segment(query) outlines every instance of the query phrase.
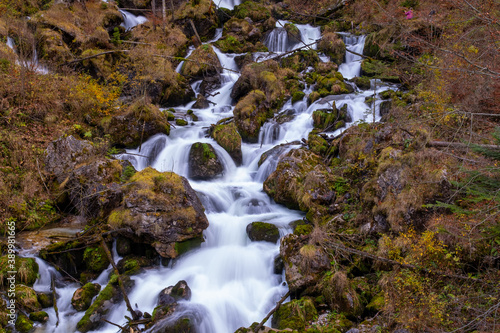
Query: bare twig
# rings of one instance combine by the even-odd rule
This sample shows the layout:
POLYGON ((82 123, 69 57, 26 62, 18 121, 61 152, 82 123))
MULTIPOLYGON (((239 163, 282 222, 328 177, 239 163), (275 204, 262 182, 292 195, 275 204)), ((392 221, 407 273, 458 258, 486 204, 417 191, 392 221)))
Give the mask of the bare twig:
POLYGON ((254 332, 257 333, 262 327, 269 318, 273 315, 275 311, 277 311, 283 302, 288 298, 290 294, 290 289, 277 303, 276 305, 267 315, 254 329, 254 332))

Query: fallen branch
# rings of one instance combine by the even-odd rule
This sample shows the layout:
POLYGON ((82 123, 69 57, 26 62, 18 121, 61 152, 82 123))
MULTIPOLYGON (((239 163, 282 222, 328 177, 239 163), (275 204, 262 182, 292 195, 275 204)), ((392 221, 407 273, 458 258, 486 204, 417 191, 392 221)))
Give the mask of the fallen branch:
POLYGON ((65 65, 68 65, 90 59, 103 55, 122 52, 126 53, 131 51, 129 50, 114 50, 112 51, 108 51, 100 53, 90 56, 80 59, 78 59, 65 63, 65 65))
POLYGON ((114 269, 115 274, 117 275, 118 281, 119 286, 121 291, 128 310, 131 314, 133 319, 135 320, 139 319, 138 313, 135 312, 131 306, 131 305, 126 292, 124 286, 121 276, 115 263, 113 257, 106 244, 102 235, 99 235, 101 243, 101 245, 105 252, 110 262, 114 269))
POLYGON ((283 302, 288 298, 290 294, 290 289, 277 303, 276 305, 267 315, 254 329, 254 333, 257 333, 262 327, 269 318, 273 315, 275 311, 277 311, 283 302))
POLYGON ((346 47, 346 51, 353 54, 361 57, 366 59, 373 60, 373 58, 364 55, 348 49, 346 47))
POLYGON ((280 54, 279 54, 276 56, 265 60, 273 60, 278 59, 282 57, 287 56, 287 55, 292 54, 305 48, 307 48, 319 42, 319 40, 317 40, 309 44, 307 44, 299 48, 280 54))
POLYGON ((144 12, 145 11, 151 11, 150 9, 146 9, 130 8, 118 8, 119 10, 134 11, 144 12))
POLYGON ((476 147, 489 149, 496 150, 500 150, 500 146, 499 145, 477 144, 468 144, 455 142, 435 141, 431 141, 427 143, 427 146, 431 147, 440 148, 446 148, 463 149, 467 149, 476 147))
POLYGON ((115 326, 119 328, 123 331, 125 331, 125 327, 123 327, 117 324, 107 320, 107 319, 102 318, 101 320, 107 323, 115 326))
POLYGON ((189 21, 192 28, 199 43, 199 45, 202 45, 202 42, 200 37, 195 26, 193 21, 190 19, 189 21))
POLYGON ((57 327, 59 323, 59 315, 57 303, 57 295, 55 285, 55 280, 53 275, 51 275, 51 288, 52 296, 53 306, 56 316, 57 319, 56 326, 57 327))

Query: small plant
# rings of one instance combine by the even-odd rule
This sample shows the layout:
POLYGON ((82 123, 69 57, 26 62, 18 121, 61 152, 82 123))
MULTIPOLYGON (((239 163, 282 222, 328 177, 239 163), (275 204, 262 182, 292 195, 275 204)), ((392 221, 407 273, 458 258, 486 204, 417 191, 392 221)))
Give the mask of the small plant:
POLYGON ((124 182, 130 179, 136 172, 135 168, 132 166, 127 166, 123 172, 122 176, 121 177, 121 181, 124 182))
MULTIPOLYGON (((117 26, 116 28, 115 26, 111 40, 112 43, 117 46, 122 44, 120 32, 117 26)), ((104 2, 103 4, 105 4, 104 2)))

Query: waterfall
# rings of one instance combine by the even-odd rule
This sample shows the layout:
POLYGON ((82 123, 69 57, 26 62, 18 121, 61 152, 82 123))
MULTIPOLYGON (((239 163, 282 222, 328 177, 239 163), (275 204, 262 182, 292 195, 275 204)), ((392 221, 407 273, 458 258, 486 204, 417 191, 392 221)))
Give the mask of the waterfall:
MULTIPOLYGON (((269 52, 280 53, 291 51, 320 39, 321 36, 320 27, 313 27, 307 24, 306 25, 296 24, 295 25, 300 32, 298 36, 290 38, 288 33, 284 27, 284 25, 291 22, 280 20, 276 24, 276 28, 271 31, 266 38, 264 43, 268 48, 269 52)), ((317 48, 316 44, 310 46, 313 50, 317 48)))
MULTIPOLYGON (((340 65, 338 70, 347 80, 360 75, 362 57, 352 53, 346 52, 346 62, 340 65)), ((346 46, 346 49, 357 53, 362 55, 366 36, 356 36, 348 34, 342 33, 341 35, 346 46)))
MULTIPOLYGON (((39 63, 37 52, 35 44, 33 44, 32 50, 31 59, 25 59, 20 61, 16 59, 16 64, 17 64, 41 74, 48 74, 49 72, 47 68, 39 63)), ((16 48, 14 39, 8 36, 7 37, 7 43, 6 41, 7 46, 15 52, 16 52, 16 48)))
POLYGON ((214 3, 219 7, 226 8, 232 10, 233 10, 235 6, 239 5, 241 2, 241 0, 215 0, 214 3))
MULTIPOLYGON (((275 121, 269 121, 262 127, 258 144, 242 143, 243 164, 237 167, 228 154, 216 141, 206 135, 206 128, 224 118, 232 116, 233 107, 230 92, 239 75, 227 69, 221 73, 222 86, 209 98, 215 105, 195 111, 199 119, 188 126, 172 128, 169 136, 161 134, 153 136, 136 149, 129 149, 118 158, 129 160, 138 171, 150 166, 160 171, 173 171, 186 177, 204 205, 209 226, 204 232, 205 241, 199 249, 193 250, 174 260, 172 265, 166 267, 160 266, 131 277, 135 284, 128 296, 132 305, 136 303, 141 311, 152 313, 161 290, 182 280, 187 281, 192 293, 190 302, 182 302, 176 316, 188 316, 199 333, 231 333, 241 326, 248 326, 253 322, 260 322, 288 290, 282 275, 274 273, 273 264, 275 258, 279 253, 279 243, 251 242, 246 233, 247 225, 258 220, 276 225, 282 236, 292 231, 288 223, 304 217, 303 212, 291 210, 277 204, 262 191, 262 183, 276 168, 281 156, 300 146, 299 142, 313 129, 312 114, 317 109, 330 108, 334 101, 338 109, 346 105, 352 121, 347 126, 359 121, 372 121, 371 111, 364 98, 373 96, 373 90, 360 91, 350 94, 330 96, 320 99, 308 106, 307 95, 313 91, 313 86, 306 86, 304 99, 293 104, 288 100, 281 110, 294 116, 292 120, 281 124, 275 121), (196 142, 208 143, 213 146, 224 170, 223 175, 209 181, 189 180, 189 149, 196 142), (259 167, 259 160, 262 154, 281 144, 268 154, 267 158, 259 167)), ((78 286, 70 284, 56 289, 59 298, 60 324, 56 328, 53 310, 49 314, 49 323, 44 325, 45 332, 74 332, 78 320, 83 316, 83 312, 75 313, 70 304, 72 294, 78 286)), ((107 320, 121 325, 125 323, 126 306, 122 303, 111 310, 107 320)), ((346 77, 351 73, 359 76, 359 59, 347 56, 347 62, 341 66, 346 77)), ((305 42, 319 38, 319 28, 303 25, 297 25, 305 42)), ((225 54, 214 48, 222 67, 237 70, 233 54, 225 54)), ((347 46, 362 52, 364 37, 344 36, 347 46)), ((36 288, 46 288, 50 269, 44 266, 44 272, 37 281, 36 288)), ((100 333, 115 333, 117 327, 107 324, 96 331, 100 333)), ((109 268, 94 281, 103 285, 108 281, 109 268)), ((176 107, 176 113, 186 112, 195 102, 191 102, 181 107, 176 107)), ((378 92, 394 87, 377 84, 378 92)), ((221 6, 230 6, 235 2, 221 1, 221 6)), ((375 100, 375 113, 381 101, 375 100)), ((198 89, 200 83, 194 83, 193 88, 198 89)), ((114 250, 115 260, 120 260, 114 250)), ((336 134, 344 128, 328 134, 336 134)), ((282 40, 278 44, 284 45, 286 41, 282 40)))
POLYGON ((7 38, 7 42, 6 43, 8 47, 15 51, 15 43, 13 39, 14 38, 12 38, 8 36, 7 38))
POLYGON ((143 16, 137 16, 125 10, 119 9, 119 11, 122 15, 124 22, 121 24, 125 29, 127 31, 131 29, 140 24, 142 24, 148 20, 143 16))

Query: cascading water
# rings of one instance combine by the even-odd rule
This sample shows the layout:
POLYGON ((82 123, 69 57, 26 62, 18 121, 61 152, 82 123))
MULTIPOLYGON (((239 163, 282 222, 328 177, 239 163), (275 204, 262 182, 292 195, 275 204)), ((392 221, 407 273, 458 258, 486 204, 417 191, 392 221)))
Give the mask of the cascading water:
MULTIPOLYGON (((284 27, 289 21, 279 20, 276 24, 276 28, 271 31, 266 38, 264 43, 270 52, 277 53, 282 53, 290 51, 309 44, 321 38, 320 27, 313 27, 309 25, 303 25, 297 24, 295 25, 298 29, 300 33, 296 36, 294 35, 290 35, 284 27)), ((309 46, 313 49, 317 48, 316 44, 309 46)))
MULTIPOLYGON (((37 72, 41 74, 48 74, 49 72, 47 68, 39 63, 38 58, 37 51, 35 45, 33 45, 31 59, 25 59, 20 61, 16 59, 16 64, 21 65, 24 67, 37 72)), ((14 39, 10 37, 7 37, 7 43, 6 41, 7 46, 15 52, 16 52, 16 47, 14 39)))
MULTIPOLYGON (((361 67, 361 63, 362 57, 356 54, 350 52, 346 52, 346 62, 340 65, 338 70, 347 80, 360 75, 361 67)), ((341 35, 346 46, 347 50, 362 54, 364 46, 365 36, 356 36, 348 34, 342 33, 341 35)))
MULTIPOLYGON (((338 108, 346 104, 353 122, 361 120, 372 121, 365 98, 373 94, 372 90, 323 98, 308 106, 306 100, 313 87, 306 87, 304 100, 292 104, 289 100, 281 110, 294 116, 293 120, 281 124, 269 122, 261 130, 259 142, 255 144, 242 144, 243 166, 237 167, 227 153, 212 139, 206 137, 205 128, 223 118, 232 116, 233 107, 230 92, 239 75, 225 69, 222 74, 222 86, 209 98, 216 106, 195 111, 199 119, 189 126, 172 129, 170 135, 156 135, 141 145, 140 149, 129 150, 119 158, 128 159, 139 171, 150 165, 160 171, 172 171, 189 178, 189 147, 196 142, 206 142, 213 146, 224 167, 223 175, 210 181, 190 181, 191 186, 196 190, 204 206, 210 225, 204 233, 205 241, 199 249, 191 251, 176 259, 170 267, 158 267, 131 277, 135 285, 129 296, 131 304, 136 304, 141 311, 152 313, 161 290, 182 280, 186 281, 191 289, 192 296, 190 301, 182 302, 176 316, 188 316, 196 326, 199 333, 230 333, 242 326, 247 326, 256 321, 260 322, 274 305, 287 291, 282 275, 274 273, 273 262, 279 251, 279 245, 266 242, 250 242, 245 229, 250 222, 259 221, 272 223, 278 227, 282 236, 291 231, 289 222, 303 218, 303 213, 290 210, 273 202, 262 190, 262 183, 275 168, 281 155, 299 146, 298 140, 306 137, 313 128, 311 115, 314 110, 329 107, 334 100, 338 108), (293 144, 280 146, 259 168, 258 164, 261 154, 277 145, 287 143, 293 144)), ((56 328, 53 309, 48 323, 40 327, 41 332, 75 332, 76 323, 84 315, 71 310, 70 299, 77 285, 57 287, 60 322, 56 328)), ((125 322, 124 315, 128 312, 124 303, 114 308, 107 319, 120 325, 125 322)), ((214 48, 224 68, 236 70, 235 55, 225 54, 214 48)), ((43 275, 37 280, 36 288, 46 290, 50 279, 43 275)), ((95 332, 104 333, 116 332, 115 326, 107 325, 95 332)), ((110 271, 104 271, 96 281, 104 285, 110 271)), ((319 29, 311 27, 313 33, 305 29, 301 36, 318 34, 319 29)), ((194 101, 176 110, 176 114, 189 109, 194 101)), ((344 67, 348 70, 357 65, 356 60, 351 60, 344 67)), ((358 38, 355 47, 362 48, 363 38, 358 38)), ((199 83, 192 86, 198 90, 199 83)), ((44 266, 44 271, 51 271, 44 266)))
POLYGON ((140 24, 142 24, 147 21, 147 18, 139 15, 137 16, 125 10, 121 9, 119 11, 122 15, 124 22, 120 25, 123 26, 127 31, 129 30, 140 24))
POLYGON ((241 0, 216 0, 215 3, 218 7, 226 8, 232 10, 233 10, 235 6, 239 5, 241 2, 241 0))

